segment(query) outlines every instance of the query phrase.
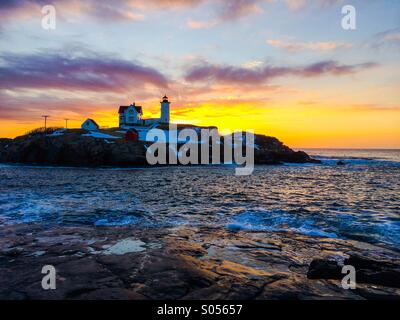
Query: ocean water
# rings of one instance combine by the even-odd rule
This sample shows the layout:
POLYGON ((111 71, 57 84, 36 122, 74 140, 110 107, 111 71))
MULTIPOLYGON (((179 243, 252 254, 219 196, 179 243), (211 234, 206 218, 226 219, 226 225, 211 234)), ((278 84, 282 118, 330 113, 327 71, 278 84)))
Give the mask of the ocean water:
POLYGON ((150 228, 161 228, 178 225, 209 226, 233 230, 294 232, 314 237, 352 239, 396 248, 400 248, 400 150, 314 150, 306 151, 322 160, 322 164, 267 166, 257 166, 251 176, 235 176, 233 168, 212 166, 202 167, 149 168, 141 169, 116 169, 64 168, 0 165, 0 225, 31 222, 37 222, 50 227, 55 224, 72 225, 114 226, 132 224, 150 228), (336 166, 338 159, 345 161, 345 166, 336 166))

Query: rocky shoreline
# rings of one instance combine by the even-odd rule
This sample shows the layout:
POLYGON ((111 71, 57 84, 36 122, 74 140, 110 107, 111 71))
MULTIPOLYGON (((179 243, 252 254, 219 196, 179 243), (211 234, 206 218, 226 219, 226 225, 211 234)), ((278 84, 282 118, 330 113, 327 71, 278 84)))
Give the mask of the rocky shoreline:
MULTIPOLYGON (((112 133, 118 139, 110 139, 98 138, 91 136, 86 136, 84 130, 72 129, 57 135, 51 134, 47 136, 43 134, 27 135, 21 136, 14 139, 0 139, 0 163, 11 163, 43 165, 86 166, 147 166, 146 155, 146 142, 140 141, 126 141, 121 133, 117 131, 104 131, 104 134, 112 133)), ((276 138, 260 135, 255 135, 256 146, 254 155, 256 164, 280 164, 284 162, 293 163, 298 163, 319 162, 301 151, 295 151, 286 146, 276 138)), ((223 150, 223 144, 220 149, 223 150)))
POLYGON ((235 232, 219 228, 182 226, 173 228, 140 228, 132 226, 114 227, 75 227, 55 226, 47 228, 39 224, 20 224, 11 226, 2 226, 0 230, 0 299, 203 299, 250 299, 254 300, 275 299, 400 299, 399 277, 400 273, 400 261, 398 252, 362 242, 323 238, 314 238, 292 233, 246 232, 235 232), (353 263, 360 277, 355 290, 342 289, 337 267, 344 263, 353 263), (57 290, 43 290, 41 286, 41 268, 49 263, 57 269, 57 290))

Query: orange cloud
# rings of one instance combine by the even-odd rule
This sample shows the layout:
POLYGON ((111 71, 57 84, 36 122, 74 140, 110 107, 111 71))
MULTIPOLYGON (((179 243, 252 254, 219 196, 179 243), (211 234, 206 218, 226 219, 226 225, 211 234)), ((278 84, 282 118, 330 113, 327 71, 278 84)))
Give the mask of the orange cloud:
POLYGON ((217 23, 217 21, 198 21, 189 19, 187 22, 187 26, 191 29, 208 29, 214 27, 217 23))

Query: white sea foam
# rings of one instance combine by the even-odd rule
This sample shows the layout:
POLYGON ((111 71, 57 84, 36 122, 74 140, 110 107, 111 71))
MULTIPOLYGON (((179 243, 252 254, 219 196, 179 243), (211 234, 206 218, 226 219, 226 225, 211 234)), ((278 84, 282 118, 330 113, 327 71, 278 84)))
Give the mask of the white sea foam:
POLYGON ((316 226, 314 221, 310 218, 305 218, 297 216, 294 214, 283 212, 278 210, 274 211, 245 212, 234 217, 232 221, 225 226, 228 228, 234 230, 257 231, 282 232, 293 232, 315 237, 320 237, 337 238, 337 235, 333 232, 328 232, 321 229, 316 226))

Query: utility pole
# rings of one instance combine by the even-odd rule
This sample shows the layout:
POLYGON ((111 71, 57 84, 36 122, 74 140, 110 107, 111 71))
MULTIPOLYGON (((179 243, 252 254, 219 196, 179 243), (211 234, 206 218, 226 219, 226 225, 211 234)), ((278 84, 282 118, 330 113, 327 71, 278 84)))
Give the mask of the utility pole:
POLYGON ((45 123, 45 135, 47 135, 47 118, 51 116, 48 115, 42 115, 43 119, 44 117, 45 123))
POLYGON ((67 118, 63 120, 65 120, 65 129, 68 129, 68 120, 71 120, 67 118))

